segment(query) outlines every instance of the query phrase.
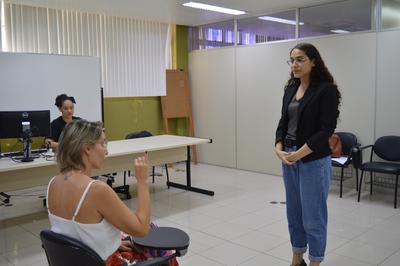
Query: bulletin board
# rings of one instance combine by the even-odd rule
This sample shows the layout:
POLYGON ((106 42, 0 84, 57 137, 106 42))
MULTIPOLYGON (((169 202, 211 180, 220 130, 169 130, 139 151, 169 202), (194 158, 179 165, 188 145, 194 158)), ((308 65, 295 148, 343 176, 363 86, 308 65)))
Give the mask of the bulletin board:
MULTIPOLYGON (((164 127, 166 133, 169 133, 168 119, 173 118, 188 118, 189 122, 189 132, 190 136, 194 137, 194 129, 192 115, 191 100, 190 95, 189 80, 187 71, 181 70, 166 70, 166 96, 162 96, 161 99, 162 110, 164 127)), ((192 157, 194 162, 197 163, 197 158, 196 147, 192 145, 192 157)))
POLYGON ((162 96, 161 99, 163 117, 172 118, 180 118, 187 117, 191 116, 191 112, 190 97, 189 89, 188 74, 186 71, 178 70, 166 70, 166 96, 162 96))

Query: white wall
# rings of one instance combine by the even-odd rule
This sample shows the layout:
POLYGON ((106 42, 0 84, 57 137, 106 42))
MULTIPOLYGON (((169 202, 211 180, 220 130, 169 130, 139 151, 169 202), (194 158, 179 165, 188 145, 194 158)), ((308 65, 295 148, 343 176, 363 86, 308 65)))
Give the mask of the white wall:
MULTIPOLYGON (((290 41, 286 42, 272 43, 259 45, 197 51, 192 52, 189 57, 189 69, 191 85, 194 116, 196 126, 196 135, 213 138, 217 136, 213 145, 218 152, 204 150, 198 160, 219 165, 225 165, 220 163, 226 156, 232 157, 232 146, 236 146, 237 168, 263 172, 273 174, 281 174, 280 165, 273 152, 275 129, 280 115, 283 87, 289 76, 289 69, 285 62, 288 58, 290 49, 299 41, 290 41), (223 114, 210 112, 210 110, 224 110, 223 114), (232 144, 233 139, 229 136, 236 134, 236 142, 232 144), (230 140, 220 142, 222 135, 230 140), (231 131, 235 123, 237 132, 231 131), (212 97, 212 101, 204 100, 212 97), (210 83, 215 85, 210 89, 210 83), (236 101, 232 102, 236 96, 236 101)), ((395 85, 396 73, 396 65, 395 48, 399 41, 400 32, 390 32, 379 37, 379 56, 382 48, 386 51, 382 59, 377 60, 377 33, 362 33, 314 38, 304 40, 316 45, 339 86, 343 97, 340 109, 341 113, 337 131, 347 131, 355 133, 362 144, 371 144, 375 139, 375 130, 377 135, 387 131, 399 135, 399 119, 392 121, 399 112, 399 105, 395 103, 400 97, 400 92, 395 85), (390 58, 391 64, 385 63, 390 58), (380 94, 375 100, 375 93, 380 94)))

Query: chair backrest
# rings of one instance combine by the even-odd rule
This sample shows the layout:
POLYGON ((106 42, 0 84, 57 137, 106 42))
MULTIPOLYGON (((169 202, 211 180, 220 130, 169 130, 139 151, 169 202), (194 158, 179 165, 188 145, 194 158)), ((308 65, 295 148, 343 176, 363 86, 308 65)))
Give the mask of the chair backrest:
POLYGON ((384 136, 379 138, 374 142, 373 149, 376 155, 385 160, 390 161, 400 161, 400 136, 384 136))
POLYGON ((343 155, 349 155, 352 151, 353 147, 355 147, 358 143, 357 138, 353 133, 345 132, 335 132, 339 137, 341 141, 342 145, 342 151, 343 155))
POLYGON ((43 230, 40 234, 40 237, 50 266, 63 266, 80 265, 103 266, 106 264, 99 255, 92 249, 80 241, 70 237, 47 230, 43 230))
POLYGON ((128 134, 125 138, 126 139, 132 139, 137 138, 148 137, 152 136, 152 133, 149 132, 144 130, 144 131, 133 132, 128 134))

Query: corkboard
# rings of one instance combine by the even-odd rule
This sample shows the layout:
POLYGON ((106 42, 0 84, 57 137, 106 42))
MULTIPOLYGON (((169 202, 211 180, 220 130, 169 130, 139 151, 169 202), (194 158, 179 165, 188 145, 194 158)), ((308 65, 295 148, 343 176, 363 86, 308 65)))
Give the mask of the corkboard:
MULTIPOLYGON (((188 118, 189 122, 189 130, 190 136, 194 137, 194 128, 193 124, 191 103, 190 96, 189 82, 188 73, 182 70, 166 70, 166 96, 162 96, 161 100, 163 119, 164 129, 167 134, 169 133, 168 119, 173 118, 188 118)), ((192 145, 192 157, 194 162, 197 163, 197 158, 196 147, 192 145)))
POLYGON ((189 89, 188 74, 186 71, 176 70, 166 70, 166 96, 162 96, 161 99, 163 117, 172 118, 179 118, 192 116, 191 115, 190 94, 189 89))

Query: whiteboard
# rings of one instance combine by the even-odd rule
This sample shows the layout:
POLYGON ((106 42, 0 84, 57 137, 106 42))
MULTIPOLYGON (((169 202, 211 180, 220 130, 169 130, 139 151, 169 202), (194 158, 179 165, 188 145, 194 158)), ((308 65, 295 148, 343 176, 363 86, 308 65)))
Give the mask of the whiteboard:
POLYGON ((61 114, 58 109, 54 104, 57 95, 64 93, 75 98, 76 102, 74 115, 93 121, 100 121, 102 117, 101 114, 101 85, 100 59, 96 57, 73 56, 40 54, 12 53, 0 53, 0 111, 44 110, 50 110, 51 120, 55 119, 61 114))

